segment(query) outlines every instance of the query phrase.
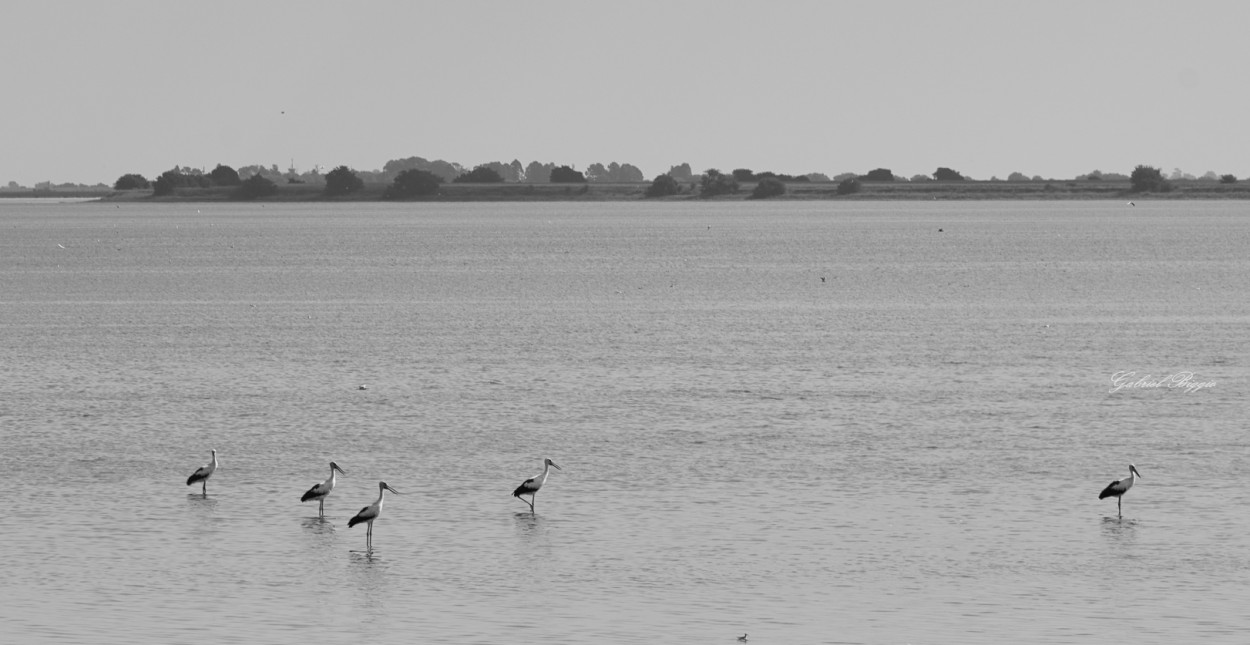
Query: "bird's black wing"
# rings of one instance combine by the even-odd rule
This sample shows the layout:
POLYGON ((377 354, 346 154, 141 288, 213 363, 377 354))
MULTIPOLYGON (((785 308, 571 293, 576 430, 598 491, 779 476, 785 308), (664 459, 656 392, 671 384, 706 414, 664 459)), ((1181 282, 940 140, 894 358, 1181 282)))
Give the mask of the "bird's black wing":
POLYGON ((319 484, 312 487, 302 495, 300 501, 305 502, 316 498, 317 496, 316 492, 319 484))
POLYGON ((1123 493, 1115 488, 1121 483, 1118 481, 1114 481, 1101 491, 1099 495, 1099 499, 1103 499, 1107 497, 1115 496, 1123 493))
POLYGON ((360 510, 356 515, 350 519, 348 523, 348 527, 350 528, 357 524, 364 522, 367 519, 362 518, 362 514, 366 512, 370 508, 367 506, 360 510))
POLYGON ((187 480, 186 485, 191 485, 202 480, 207 478, 203 468, 196 470, 187 480))
POLYGON ((523 494, 528 494, 533 493, 532 486, 534 479, 528 479, 515 489, 513 493, 513 497, 518 497, 523 494))

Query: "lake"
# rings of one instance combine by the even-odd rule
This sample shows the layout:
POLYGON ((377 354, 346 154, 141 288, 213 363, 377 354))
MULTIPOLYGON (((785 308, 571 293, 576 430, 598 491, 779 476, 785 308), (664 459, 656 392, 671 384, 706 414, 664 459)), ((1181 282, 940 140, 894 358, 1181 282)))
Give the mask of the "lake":
POLYGON ((456 204, 0 204, 0 486, 4 491, 0 625, 10 643, 731 643, 747 632, 751 643, 1131 643, 1238 642, 1250 631, 1250 432, 1250 203, 1229 201, 1013 202, 456 204), (557 463, 532 512, 510 494, 547 456, 557 463), (366 553, 365 528, 346 521, 376 499, 379 480, 393 486, 366 553), (299 495, 328 476, 331 459, 344 468, 322 518, 299 495), (1135 464, 1142 476, 1123 500, 1123 517, 1097 493, 1135 464), (184 484, 213 448, 221 461, 206 490, 184 484))

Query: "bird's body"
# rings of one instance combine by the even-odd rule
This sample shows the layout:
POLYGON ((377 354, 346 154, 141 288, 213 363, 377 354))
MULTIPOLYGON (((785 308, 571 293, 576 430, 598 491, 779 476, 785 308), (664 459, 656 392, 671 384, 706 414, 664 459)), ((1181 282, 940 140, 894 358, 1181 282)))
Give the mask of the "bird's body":
POLYGON ((1099 500, 1114 496, 1117 498, 1117 508, 1118 516, 1122 517, 1121 506, 1122 502, 1121 498, 1126 492, 1132 488, 1135 482, 1136 478, 1140 476, 1134 465, 1130 463, 1130 476, 1123 479, 1117 480, 1112 482, 1099 493, 1099 500))
POLYGON ((741 642, 748 642, 748 637, 747 639, 748 634, 744 633, 742 636, 738 637, 738 641, 741 642))
POLYGON ((550 467, 554 467, 559 470, 563 470, 549 458, 544 458, 544 468, 541 474, 526 480, 514 490, 513 496, 528 504, 531 508, 531 512, 534 512, 534 501, 537 493, 541 488, 545 482, 550 472, 550 467), (529 495, 532 499, 528 502, 520 497, 523 495, 529 495))
POLYGON ((388 490, 396 494, 401 494, 384 482, 379 482, 379 495, 376 501, 372 504, 363 508, 353 517, 349 520, 348 525, 349 528, 361 523, 367 523, 367 550, 372 552, 371 541, 373 523, 380 515, 384 500, 384 493, 388 490))
POLYGON ((319 517, 324 517, 324 503, 325 499, 335 487, 336 481, 336 473, 347 474, 334 462, 330 462, 330 476, 327 480, 315 485, 302 495, 300 502, 306 502, 312 500, 319 500, 319 517))
POLYGON ((206 497, 206 487, 207 481, 215 471, 219 465, 216 457, 216 452, 213 448, 211 451, 212 457, 210 463, 197 469, 187 480, 186 485, 191 485, 198 482, 202 482, 202 494, 206 497))

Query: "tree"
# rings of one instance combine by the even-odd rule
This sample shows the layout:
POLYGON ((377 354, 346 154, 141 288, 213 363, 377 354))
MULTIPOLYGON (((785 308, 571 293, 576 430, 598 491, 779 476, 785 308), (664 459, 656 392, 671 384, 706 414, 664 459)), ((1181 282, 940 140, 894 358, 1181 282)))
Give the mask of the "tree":
POLYGON ((1231 174, 1225 174, 1220 177, 1220 183, 1229 184, 1236 183, 1237 179, 1235 175, 1231 174))
POLYGON ((1143 192, 1167 192, 1171 190, 1172 186, 1167 180, 1163 178, 1162 173, 1158 168, 1142 165, 1138 165, 1133 171, 1130 176, 1131 187, 1130 192, 1138 193, 1143 192))
POLYGON ((536 161, 533 161, 525 167, 524 176, 525 183, 549 183, 551 172, 555 167, 553 163, 544 164, 536 161))
POLYGON ((965 179, 959 172, 945 167, 939 167, 933 174, 934 179, 938 181, 961 181, 965 179))
POLYGON ((785 184, 779 179, 770 177, 762 179, 758 182, 751 195, 751 199, 760 199, 778 196, 785 194, 786 190, 785 184))
POLYGON ((681 190, 678 181, 670 175, 666 174, 662 174, 657 176, 649 187, 645 190, 645 196, 649 198, 670 196, 676 194, 681 190))
POLYGON ((248 179, 241 181, 239 187, 235 190, 233 194, 236 199, 240 199, 249 200, 272 195, 277 193, 278 189, 276 184, 261 174, 251 175, 248 179))
POLYGON ((586 183, 586 179, 582 172, 575 170, 566 165, 555 168, 551 171, 550 178, 550 183, 586 183))
POLYGON ((733 179, 739 182, 747 182, 754 181, 757 179, 755 174, 749 169, 742 168, 732 170, 733 179))
POLYGON ((611 181, 609 170, 602 163, 593 163, 585 170, 585 176, 588 182, 602 182, 611 181))
POLYGON ((838 195, 845 195, 857 193, 862 189, 862 184, 857 178, 849 178, 841 181, 837 186, 836 191, 838 195))
POLYGON ((503 177, 497 171, 486 165, 480 165, 472 170, 457 177, 453 181, 453 183, 500 183, 504 181, 503 177))
POLYGON ((723 194, 736 193, 739 188, 738 182, 731 176, 725 175, 718 170, 713 168, 705 171, 700 182, 700 198, 708 198, 723 194))
POLYGON ((679 182, 686 182, 694 180, 692 169, 689 163, 683 163, 679 165, 672 166, 666 174, 670 175, 679 182))
POLYGON ((114 190, 123 190, 146 189, 150 188, 151 184, 146 178, 139 174, 125 174, 117 179, 114 185, 114 190))
POLYGON ((621 164, 617 170, 615 161, 609 167, 609 173, 615 176, 614 181, 623 182, 640 182, 645 181, 645 176, 640 168, 628 163, 621 164))
POLYGON ((619 164, 614 161, 606 166, 600 163, 590 164, 585 173, 586 179, 591 182, 615 182, 624 183, 641 182, 645 180, 641 170, 630 164, 619 164))
POLYGON ((495 161, 477 165, 471 172, 463 173, 452 180, 453 182, 486 183, 495 183, 509 181, 520 182, 522 171, 519 166, 519 161, 516 166, 495 161), (498 179, 493 178, 484 172, 486 169, 497 174, 498 179), (473 179, 462 179, 467 175, 475 176, 473 179))
POLYGON ((442 182, 442 178, 428 171, 412 169, 408 169, 400 172, 382 196, 386 199, 398 199, 432 195, 437 193, 442 182))
POLYGON ((432 173, 446 181, 452 181, 465 170, 457 164, 441 160, 429 161, 420 157, 410 157, 408 158, 388 161, 383 168, 381 181, 392 180, 401 171, 410 169, 423 170, 432 173))
POLYGON ((1022 173, 1018 172, 1013 172, 1008 175, 1007 181, 1013 182, 1017 182, 1028 181, 1028 177, 1022 173))
POLYGON ((183 187, 209 187, 212 181, 198 170, 188 169, 185 173, 181 167, 176 167, 161 174, 153 184, 153 195, 160 196, 173 194, 176 188, 183 187))
POLYGON ((348 166, 340 166, 327 173, 324 194, 332 197, 346 195, 363 189, 364 183, 348 166))
POLYGON ((895 177, 889 169, 881 168, 877 168, 858 178, 860 181, 868 181, 891 182, 895 180, 895 177))
POLYGON ((238 186, 241 182, 238 172, 228 166, 218 164, 209 175, 211 180, 214 185, 223 186, 238 186))

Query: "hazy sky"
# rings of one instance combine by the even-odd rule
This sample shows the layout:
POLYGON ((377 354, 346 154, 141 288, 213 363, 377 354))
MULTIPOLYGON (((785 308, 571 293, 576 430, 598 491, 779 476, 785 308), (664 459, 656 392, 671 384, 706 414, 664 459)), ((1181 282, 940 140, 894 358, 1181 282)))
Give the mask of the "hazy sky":
POLYGON ((794 174, 860 172, 883 166, 908 177, 948 166, 980 180, 1011 173, 1066 178, 1094 170, 1128 173, 1136 165, 1250 176, 1249 3, 1236 0, 1183 2, 1119 1, 731 2, 727 1, 327 2, 237 2, 8 0, 0 6, 2 81, 0 99, 0 182, 110 183, 129 171, 153 177, 174 166, 263 165, 379 170, 389 159, 417 156, 472 165, 490 161, 553 162, 583 169, 593 162, 633 163, 649 178, 685 161, 696 170, 746 168, 794 174))

